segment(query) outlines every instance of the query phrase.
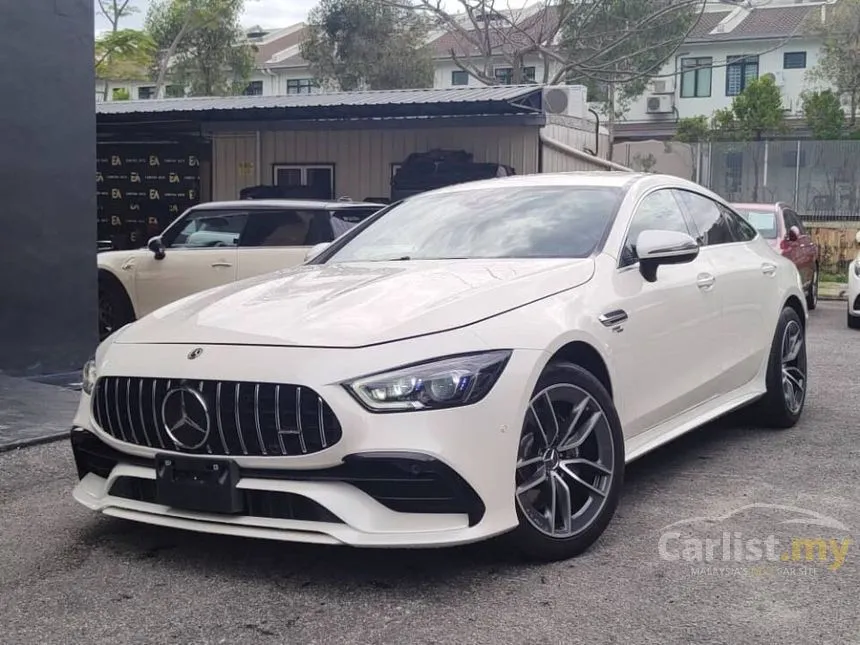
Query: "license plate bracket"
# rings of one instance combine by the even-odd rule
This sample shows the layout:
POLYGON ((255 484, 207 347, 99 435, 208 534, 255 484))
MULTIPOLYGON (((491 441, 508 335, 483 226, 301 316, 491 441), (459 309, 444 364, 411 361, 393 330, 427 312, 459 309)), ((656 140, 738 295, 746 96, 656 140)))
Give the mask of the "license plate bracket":
POLYGON ((237 464, 230 460, 217 460, 158 454, 156 458, 156 503, 178 509, 220 514, 240 514, 244 509, 244 495, 237 485, 239 478, 239 470, 237 464))

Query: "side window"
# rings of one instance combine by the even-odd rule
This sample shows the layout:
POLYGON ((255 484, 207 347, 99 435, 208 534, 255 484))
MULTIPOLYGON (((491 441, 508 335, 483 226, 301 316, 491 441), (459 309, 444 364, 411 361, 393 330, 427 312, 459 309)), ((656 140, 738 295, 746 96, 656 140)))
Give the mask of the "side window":
POLYGON ((733 236, 736 241, 750 241, 754 239, 758 233, 756 229, 739 215, 721 205, 719 207, 730 226, 733 236))
POLYGON ((178 248, 193 249, 230 246, 237 246, 244 230, 247 219, 247 213, 243 212, 212 210, 197 210, 190 213, 167 231, 162 239, 166 248, 178 248))
POLYGON ((241 241, 241 247, 285 247, 308 246, 333 240, 333 233, 329 213, 325 210, 309 210, 287 209, 285 210, 260 210, 252 213, 247 230, 241 241))
POLYGON ((636 252, 636 241, 641 233, 646 230, 667 230, 691 234, 681 208, 670 190, 666 189, 653 192, 644 198, 633 215, 622 252, 621 267, 636 263, 638 259, 636 252))
POLYGON ((733 232, 731 224, 725 213, 716 202, 704 196, 685 190, 678 190, 679 197, 686 207, 698 231, 698 240, 700 245, 707 246, 730 243, 737 241, 733 232))
POLYGON ((784 212, 785 223, 787 229, 793 226, 797 226, 801 233, 802 236, 807 234, 805 227, 797 214, 793 210, 789 209, 785 209, 784 212))

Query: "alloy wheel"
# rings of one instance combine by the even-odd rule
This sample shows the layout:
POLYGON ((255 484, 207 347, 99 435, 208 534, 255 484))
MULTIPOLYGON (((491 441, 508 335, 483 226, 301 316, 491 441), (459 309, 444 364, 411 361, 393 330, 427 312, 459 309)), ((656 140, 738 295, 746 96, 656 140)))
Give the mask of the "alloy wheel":
POLYGON ((785 403, 788 410, 792 415, 798 414, 802 408, 805 396, 806 384, 804 344, 804 336, 802 327, 796 320, 790 320, 783 331, 781 351, 782 384, 785 403))
POLYGON ((586 390, 571 384, 555 384, 540 391, 530 401, 519 447, 516 469, 516 500, 523 514, 534 528, 547 536, 560 539, 569 538, 582 533, 599 517, 609 495, 614 473, 614 443, 608 419, 602 407, 586 390))
POLYGON ((100 340, 102 340, 111 334, 113 330, 114 311, 113 310, 112 304, 108 298, 100 297, 99 300, 99 308, 98 312, 100 340))

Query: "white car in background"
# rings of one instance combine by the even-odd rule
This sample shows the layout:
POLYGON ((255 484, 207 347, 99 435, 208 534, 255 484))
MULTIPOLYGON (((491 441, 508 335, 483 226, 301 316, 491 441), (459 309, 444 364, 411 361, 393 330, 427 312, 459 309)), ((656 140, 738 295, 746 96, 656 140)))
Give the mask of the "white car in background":
POLYGON ((169 303, 197 292, 302 263, 308 251, 315 245, 331 241, 354 225, 382 208, 382 204, 346 201, 278 200, 247 200, 205 203, 190 208, 173 222, 158 236, 150 240, 147 248, 128 251, 111 251, 98 253, 100 339, 121 327, 169 303))
POLYGON ((716 194, 680 178, 649 174, 596 172, 534 175, 470 182, 420 194, 385 208, 349 231, 303 266, 217 288, 177 301, 118 331, 103 343, 85 369, 83 391, 71 438, 79 479, 73 497, 88 508, 117 517, 181 529, 291 541, 361 546, 426 547, 474 542, 503 534, 530 559, 557 560, 580 554, 600 537, 616 510, 627 463, 732 410, 753 404, 763 425, 788 429, 800 419, 807 393, 806 304, 798 271, 716 194))
MULTIPOLYGON (((847 309, 847 326, 852 329, 860 329, 860 250, 853 261, 849 266, 848 270, 847 309)), ((860 247, 860 230, 855 237, 856 244, 860 247)))

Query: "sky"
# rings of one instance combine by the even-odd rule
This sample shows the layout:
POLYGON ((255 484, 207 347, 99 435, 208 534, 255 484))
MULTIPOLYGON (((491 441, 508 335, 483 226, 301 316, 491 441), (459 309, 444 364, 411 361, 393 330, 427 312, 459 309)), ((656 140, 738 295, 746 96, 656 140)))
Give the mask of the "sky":
MULTIPOLYGON (((284 27, 303 21, 311 9, 317 4, 317 0, 245 0, 245 11, 242 21, 243 25, 248 27, 258 25, 265 28, 284 27)), ((144 18, 148 0, 130 0, 140 11, 122 20, 121 27, 130 28, 141 28, 144 18)), ((110 26, 103 17, 97 14, 95 18, 95 28, 96 32, 106 29, 110 26)), ((445 0, 452 10, 456 10, 459 3, 455 0, 445 0)), ((512 4, 516 6, 524 3, 520 1, 512 4)), ((508 4, 500 1, 499 5, 508 4)))

